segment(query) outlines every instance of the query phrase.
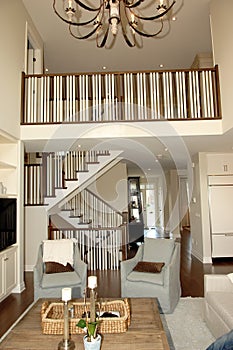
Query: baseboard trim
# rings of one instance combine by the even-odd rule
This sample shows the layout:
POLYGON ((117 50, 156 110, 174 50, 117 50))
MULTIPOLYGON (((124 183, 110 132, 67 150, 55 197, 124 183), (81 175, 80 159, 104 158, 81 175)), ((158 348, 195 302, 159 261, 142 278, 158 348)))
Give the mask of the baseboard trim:
POLYGON ((20 293, 25 290, 25 283, 23 282, 19 284, 10 292, 13 293, 20 293))
POLYGON ((25 271, 28 272, 33 271, 34 265, 25 265, 25 271))
POLYGON ((201 255, 194 249, 192 249, 192 255, 204 264, 212 264, 212 258, 210 257, 204 257, 201 255))

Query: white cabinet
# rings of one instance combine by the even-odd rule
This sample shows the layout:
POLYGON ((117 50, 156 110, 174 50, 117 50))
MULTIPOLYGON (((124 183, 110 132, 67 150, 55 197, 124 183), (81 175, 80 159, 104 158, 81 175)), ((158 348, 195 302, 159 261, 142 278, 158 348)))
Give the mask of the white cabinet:
POLYGON ((17 256, 17 246, 12 246, 1 252, 0 253, 0 300, 4 299, 7 295, 8 296, 17 284, 17 272, 16 268, 17 256))
POLYGON ((213 153, 211 154, 207 154, 207 174, 210 175, 226 175, 233 174, 233 153, 229 153, 217 154, 213 153))

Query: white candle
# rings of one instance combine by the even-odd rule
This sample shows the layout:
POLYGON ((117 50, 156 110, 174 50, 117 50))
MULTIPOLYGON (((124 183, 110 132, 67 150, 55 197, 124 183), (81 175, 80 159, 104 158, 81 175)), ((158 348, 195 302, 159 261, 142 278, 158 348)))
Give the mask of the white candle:
POLYGON ((88 287, 91 289, 93 289, 97 287, 97 277, 95 276, 89 276, 88 279, 88 287))
POLYGON ((63 288, 62 291, 62 301, 68 302, 67 301, 71 300, 71 292, 72 292, 71 288, 63 288))
POLYGON ((163 0, 160 0, 160 6, 163 6, 163 0))

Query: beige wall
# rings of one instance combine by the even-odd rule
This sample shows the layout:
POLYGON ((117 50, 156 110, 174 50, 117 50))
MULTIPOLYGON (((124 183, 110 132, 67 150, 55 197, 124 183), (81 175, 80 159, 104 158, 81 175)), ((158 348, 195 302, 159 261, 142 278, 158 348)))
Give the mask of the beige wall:
POLYGON ((112 207, 122 212, 129 209, 127 207, 128 203, 128 199, 127 192, 128 194, 127 185, 127 173, 126 164, 122 163, 119 163, 112 168, 103 175, 94 183, 88 187, 89 189, 104 200, 108 202, 112 207))
POLYGON ((34 265, 35 265, 38 253, 38 249, 40 244, 42 240, 47 239, 48 225, 48 217, 46 209, 43 207, 35 207, 26 207, 25 210, 25 270, 28 271, 32 270, 34 265))
POLYGON ((174 234, 172 235, 179 236, 180 234, 180 230, 179 203, 179 181, 178 174, 176 169, 172 170, 170 170, 169 175, 169 186, 167 190, 169 194, 169 216, 168 221, 165 225, 165 228, 169 230, 174 234))
POLYGON ((211 22, 211 26, 213 46, 213 51, 214 63, 219 65, 220 77, 221 98, 222 102, 223 128, 224 132, 230 128, 233 127, 232 109, 233 89, 233 63, 232 65, 233 57, 233 47, 232 43, 233 31, 233 23, 232 19, 233 7, 233 0, 212 0, 210 4, 211 22))
POLYGON ((199 159, 200 155, 197 155, 193 158, 193 162, 194 166, 193 168, 194 180, 193 190, 190 205, 190 222, 192 242, 192 254, 200 260, 202 261, 203 259, 203 250, 202 231, 202 227, 201 204, 201 186, 200 182, 201 182, 200 172, 199 159))
MULTIPOLYGON (((20 119, 21 97, 21 74, 25 66, 25 39, 26 21, 30 22, 30 26, 36 33, 36 31, 21 1, 19 0, 12 0, 8 1, 0 1, 0 41, 1 45, 0 64, 0 132, 1 130, 17 138, 20 136, 20 119)), ((37 34, 38 41, 41 41, 39 35, 37 34)))

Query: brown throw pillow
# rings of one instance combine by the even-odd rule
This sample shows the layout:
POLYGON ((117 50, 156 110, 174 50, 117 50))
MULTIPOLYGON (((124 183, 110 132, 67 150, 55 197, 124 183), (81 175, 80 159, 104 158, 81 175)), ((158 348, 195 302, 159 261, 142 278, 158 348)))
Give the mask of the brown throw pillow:
POLYGON ((63 265, 59 263, 55 262, 45 262, 45 273, 47 274, 56 273, 67 272, 71 272, 75 270, 73 268, 68 262, 66 266, 63 265))
POLYGON ((156 273, 160 273, 162 269, 165 264, 166 263, 157 262, 153 262, 139 261, 135 267, 134 267, 133 271, 142 272, 156 273))

